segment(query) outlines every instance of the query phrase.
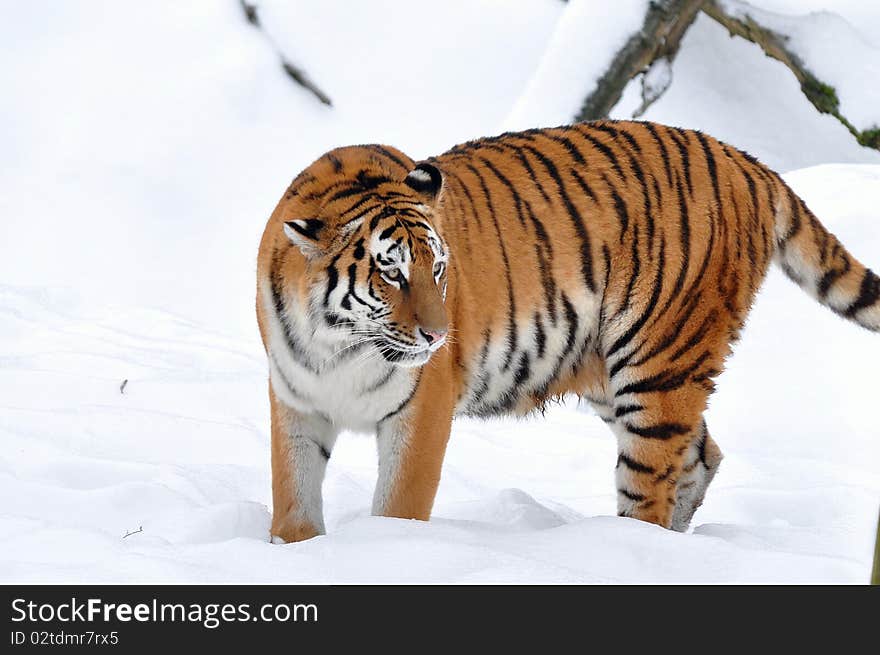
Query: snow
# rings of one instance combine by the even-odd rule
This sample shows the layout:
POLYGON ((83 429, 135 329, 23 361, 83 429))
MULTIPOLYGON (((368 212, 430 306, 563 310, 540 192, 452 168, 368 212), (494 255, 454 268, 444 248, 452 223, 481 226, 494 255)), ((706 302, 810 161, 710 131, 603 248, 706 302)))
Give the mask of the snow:
POLYGON ((648 0, 617 0, 612 11, 603 3, 586 0, 570 0, 566 6, 537 69, 503 125, 504 130, 519 130, 539 126, 549 126, 570 123, 580 110, 586 93, 593 89, 615 55, 626 43, 630 37, 642 28, 648 0))
POLYGON ((5 230, 16 236, 14 245, 0 245, 0 280, 17 284, 69 285, 122 304, 156 307, 187 315, 214 314, 216 323, 239 333, 252 332, 255 259, 262 227, 286 185, 303 168, 332 146, 368 142, 392 143, 419 159, 476 135, 494 132, 527 81, 563 5, 556 0, 504 3, 506 19, 499 25, 497 0, 449 0, 441 12, 430 2, 258 2, 261 19, 294 64, 301 66, 335 103, 331 110, 286 77, 270 40, 244 20, 238 1, 182 3, 169 0, 145 3, 134 0, 58 6, 49 0, 17 4, 14 19, 0 23, 4 51, 0 83, 5 90, 0 116, 4 126, 0 204, 5 230))
MULTIPOLYGON (((872 414, 880 356, 877 338, 823 309, 773 270, 710 407, 709 426, 727 456, 688 535, 614 516, 614 439, 603 423, 572 401, 526 420, 456 420, 432 522, 424 523, 368 516, 377 463, 370 436, 343 434, 332 456, 324 489, 328 535, 298 544, 269 544, 270 493, 266 367, 253 316, 254 257, 264 221, 291 177, 325 149, 346 143, 384 140, 420 158, 477 135, 499 132, 514 105, 528 108, 530 126, 568 121, 557 113, 587 78, 572 69, 552 83, 540 77, 574 32, 573 21, 592 17, 597 40, 577 44, 577 56, 608 54, 616 21, 625 21, 637 3, 618 3, 610 16, 596 3, 539 0, 505 3, 481 1, 348 3, 259 2, 262 22, 280 49, 334 99, 327 109, 285 76, 270 38, 243 21, 238 3, 18 3, 2 30, 3 146, 0 150, 0 391, 0 582, 265 582, 643 583, 658 582, 866 582, 880 495, 880 440, 872 414)), ((856 145, 843 127, 806 104, 787 70, 701 16, 682 44, 670 88, 645 118, 705 129, 791 173, 786 178, 862 262, 880 265, 880 156, 856 145)), ((838 12, 862 31, 880 22, 876 4, 847 1, 838 12)), ((783 14, 831 8, 831 3, 766 0, 760 6, 783 14)), ((632 86, 623 102, 637 107, 639 86, 632 86)))

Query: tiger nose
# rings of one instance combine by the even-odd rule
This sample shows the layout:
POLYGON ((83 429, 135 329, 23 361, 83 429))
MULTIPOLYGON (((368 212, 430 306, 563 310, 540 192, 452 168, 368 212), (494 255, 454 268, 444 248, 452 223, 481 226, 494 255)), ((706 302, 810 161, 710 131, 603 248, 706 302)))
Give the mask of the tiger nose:
POLYGON ((419 327, 419 332, 425 339, 430 346, 441 341, 446 337, 448 330, 445 329, 441 330, 426 330, 419 327))

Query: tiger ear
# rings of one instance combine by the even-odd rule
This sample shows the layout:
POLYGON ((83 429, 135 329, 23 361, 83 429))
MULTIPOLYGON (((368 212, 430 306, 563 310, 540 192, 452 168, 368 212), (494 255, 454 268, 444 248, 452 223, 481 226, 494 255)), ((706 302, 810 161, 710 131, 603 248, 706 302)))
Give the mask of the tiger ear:
POLYGON ((320 239, 321 233, 325 226, 325 222, 319 219, 309 218, 311 219, 297 219, 284 222, 283 227, 285 234, 292 243, 297 246, 304 255, 309 259, 321 254, 322 250, 320 239))
POLYGON ((408 173, 404 181, 405 184, 428 199, 433 200, 437 197, 442 187, 443 177, 438 168, 431 164, 423 162, 416 165, 414 169, 408 173))

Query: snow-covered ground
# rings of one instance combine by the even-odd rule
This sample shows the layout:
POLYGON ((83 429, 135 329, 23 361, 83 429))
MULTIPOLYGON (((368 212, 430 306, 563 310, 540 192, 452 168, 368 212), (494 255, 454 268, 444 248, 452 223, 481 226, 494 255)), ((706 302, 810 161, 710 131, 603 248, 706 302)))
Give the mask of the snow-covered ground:
MULTIPOLYGON (((535 83, 574 2, 535 0, 501 4, 490 0, 437 3, 389 0, 380 3, 260 2, 264 26, 283 50, 333 98, 334 108, 325 108, 285 77, 267 37, 243 21, 237 0, 221 3, 15 3, 1 26, 2 142, 0 161, 0 582, 866 582, 880 493, 880 429, 873 420, 880 356, 878 338, 825 311, 773 270, 712 403, 708 423, 727 456, 689 535, 613 516, 615 443, 604 423, 572 403, 527 420, 456 421, 433 519, 429 524, 369 517, 376 449, 368 435, 344 435, 333 454, 324 489, 328 536, 278 547, 267 543, 270 498, 266 369, 253 318, 254 255, 262 226, 286 184, 309 161, 335 144, 386 141, 421 157, 480 134, 497 132, 535 83)), ((672 87, 645 117, 702 129, 753 152, 781 171, 834 162, 786 176, 826 224, 865 262, 880 267, 880 154, 858 147, 843 127, 806 104, 787 70, 701 17, 686 38, 674 67, 672 87)), ((835 10, 876 47, 877 3, 768 0, 756 4, 777 13, 835 10)), ((550 98, 530 121, 556 124, 559 104, 550 98)), ((629 91, 617 114, 639 103, 629 91)), ((583 10, 600 20, 606 2, 583 10)))

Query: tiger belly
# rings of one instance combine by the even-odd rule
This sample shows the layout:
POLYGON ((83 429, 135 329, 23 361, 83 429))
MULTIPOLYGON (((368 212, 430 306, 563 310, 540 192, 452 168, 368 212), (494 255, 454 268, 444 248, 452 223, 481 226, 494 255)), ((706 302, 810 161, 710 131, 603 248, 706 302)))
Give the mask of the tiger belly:
POLYGON ((480 347, 464 358, 467 363, 466 390, 457 404, 456 414, 487 417, 513 413, 522 415, 542 405, 546 400, 567 392, 584 393, 582 379, 589 376, 588 368, 595 352, 600 303, 600 296, 585 289, 579 293, 560 293, 554 302, 530 308, 530 319, 484 331, 480 347))

